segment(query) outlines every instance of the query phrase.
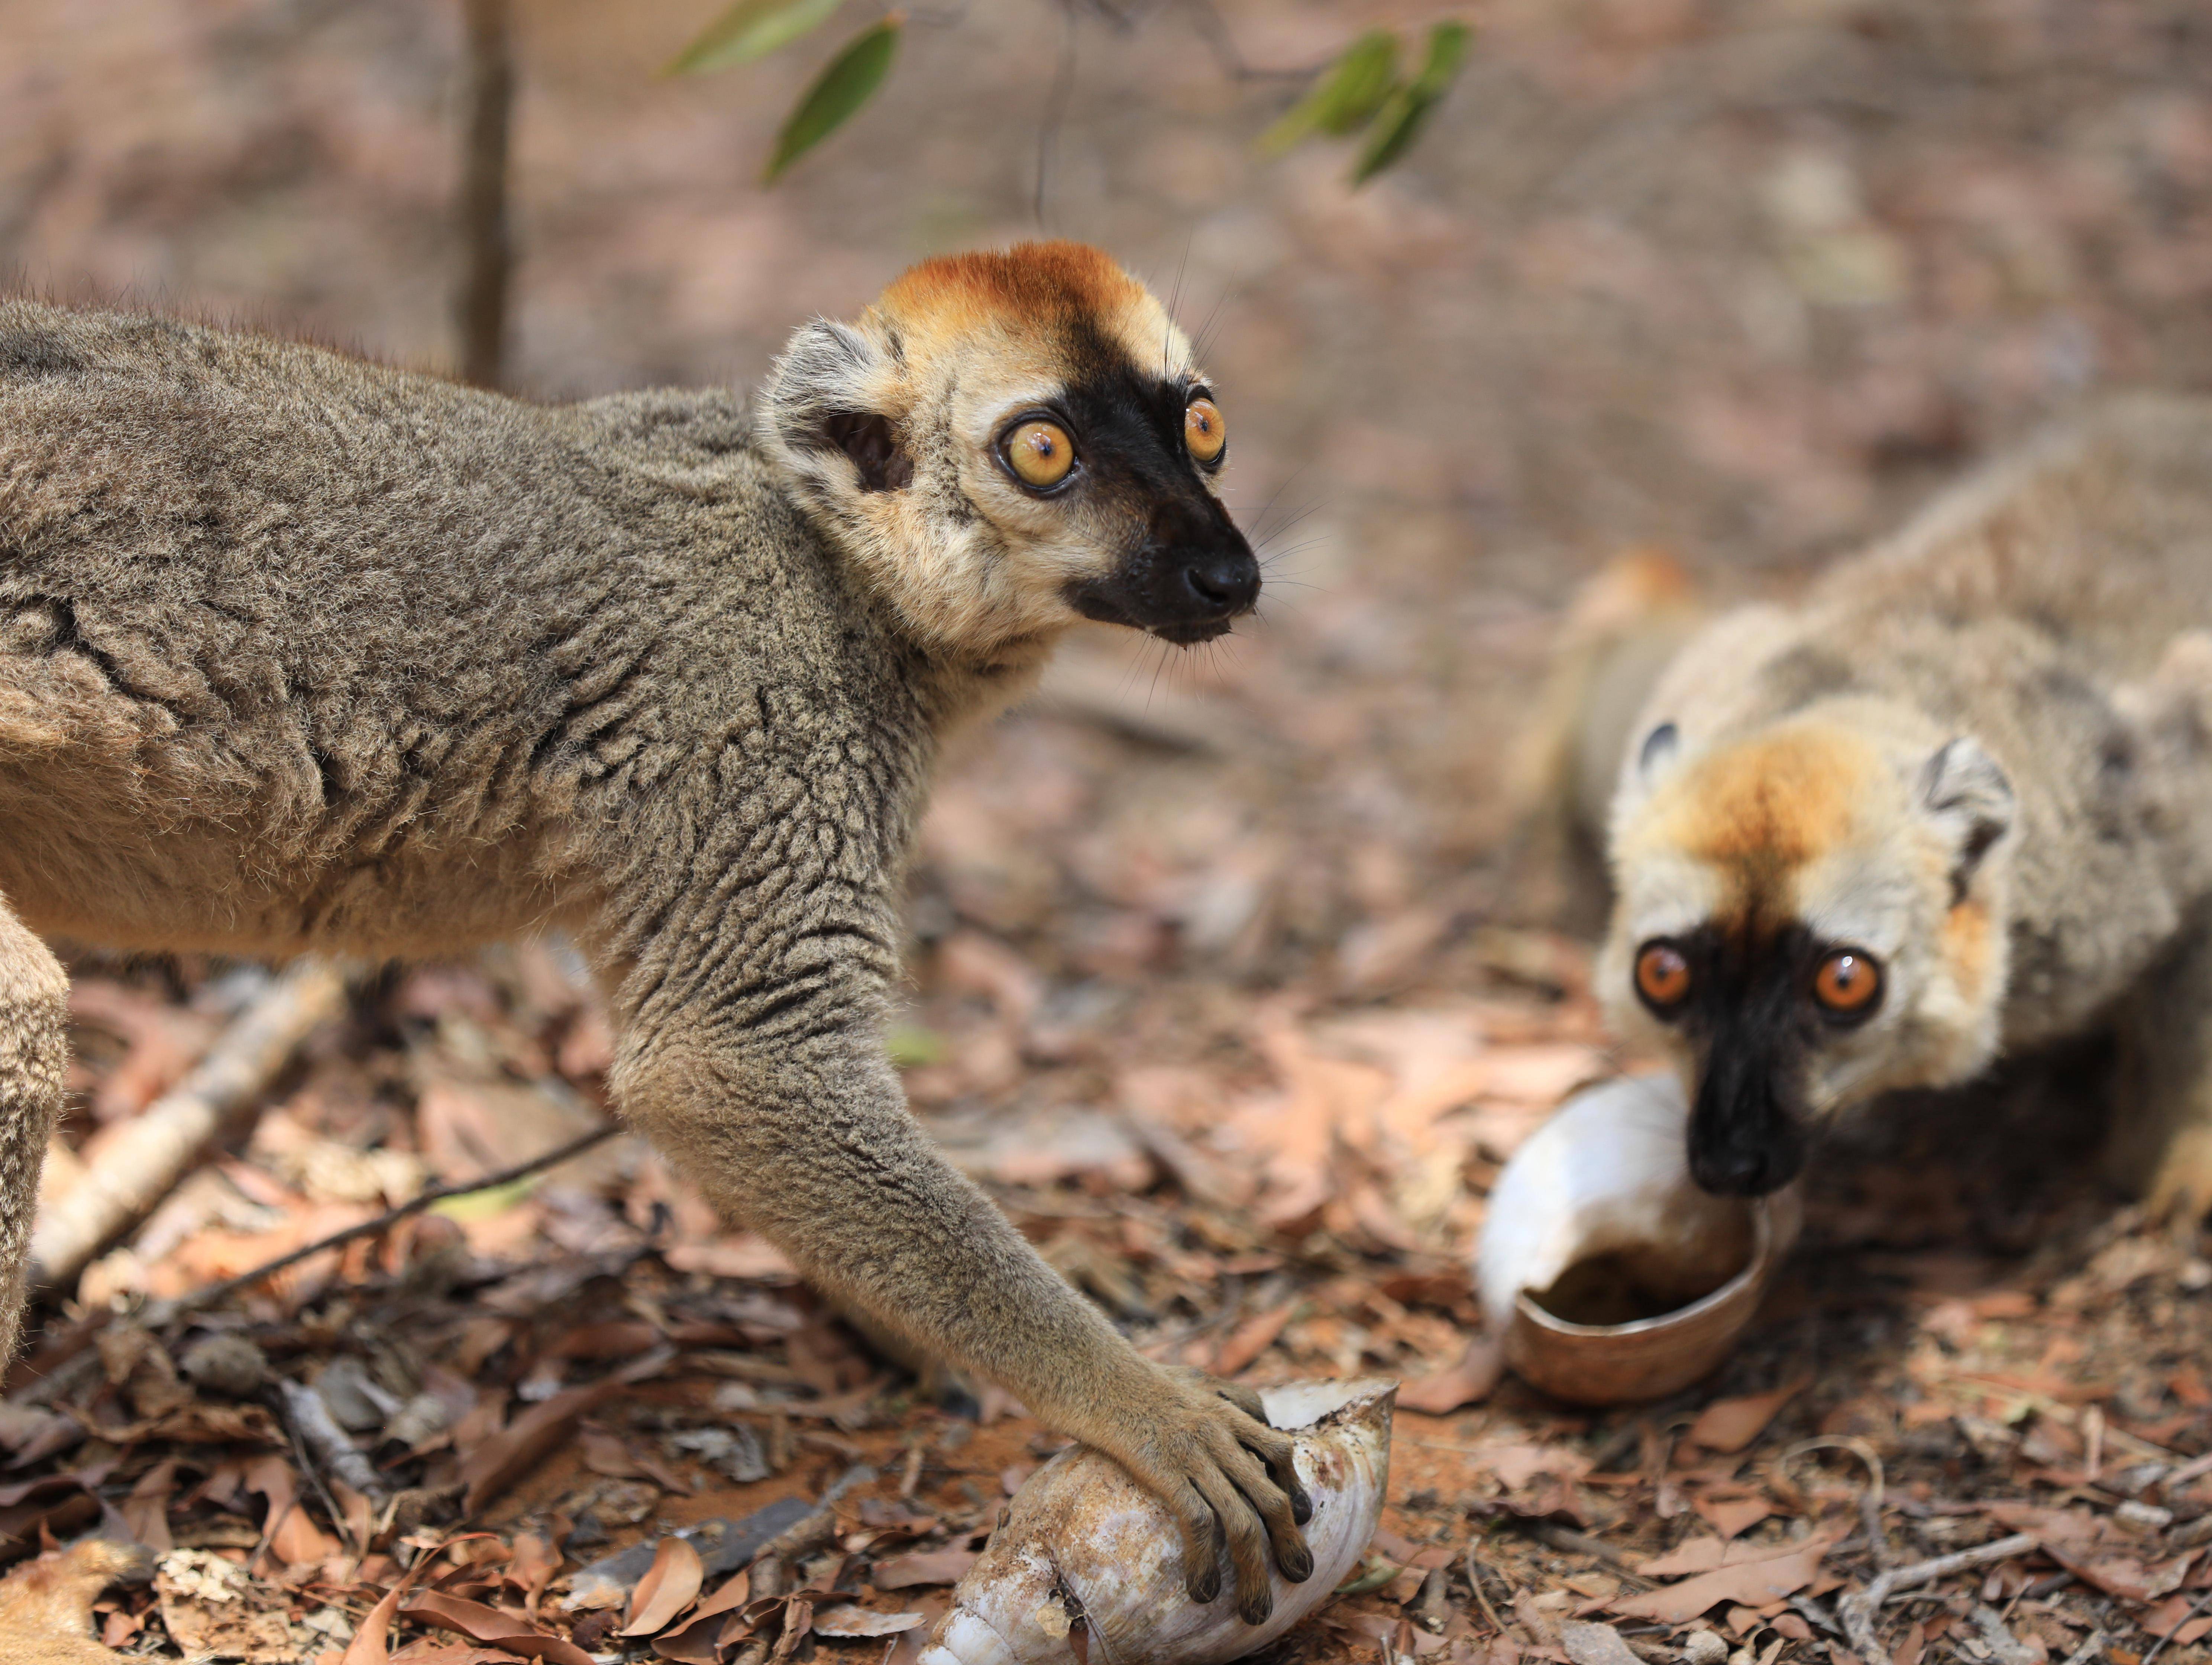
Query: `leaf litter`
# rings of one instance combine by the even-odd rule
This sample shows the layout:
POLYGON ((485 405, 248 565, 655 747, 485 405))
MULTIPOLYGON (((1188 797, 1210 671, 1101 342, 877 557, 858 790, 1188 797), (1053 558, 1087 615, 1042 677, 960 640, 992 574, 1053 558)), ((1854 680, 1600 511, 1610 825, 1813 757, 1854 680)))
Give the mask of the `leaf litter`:
MULTIPOLYGON (((1221 354, 1313 432, 1361 561, 1318 571, 1326 604, 1285 617, 1210 676, 1150 676, 1086 638, 1039 702, 951 763, 913 875, 914 985, 891 1044, 924 1121, 1065 1273, 1153 1357, 1259 1380, 1389 1372, 1405 1378, 1386 1526, 1350 1594, 1282 1644, 1279 1659, 1780 1664, 2200 1660, 2212 1630, 2212 1261, 2089 1189, 2077 1109, 2097 1060, 2060 1060, 1841 1130, 1821 1152, 1806 1238, 1741 1352, 1712 1379, 1654 1407, 1571 1413, 1500 1374, 1462 1265, 1497 1169, 1567 1091, 1620 1066, 1590 1000, 1589 955, 1513 866, 1499 764, 1575 576, 1607 539, 1680 525, 1746 567, 1870 532, 1997 432, 2106 377, 2202 370, 2210 85, 2185 5, 1976 6, 1939 25, 1900 7, 1725 9, 1693 1, 1566 23, 1500 14, 1422 155, 1496 212, 1453 216, 1385 180, 1348 220, 1294 179, 1257 207, 1287 273, 1326 273, 1318 322, 1267 287, 1221 354), (1336 334, 1345 295, 1392 318, 1368 386, 1288 387, 1269 370, 1336 334), (1442 319, 1396 275, 1426 263, 1453 308, 1442 319), (1899 270, 1936 281, 1876 295, 1899 270)), ((153 1552, 153 1582, 85 1595, 89 1633, 125 1656, 459 1665, 527 1659, 909 1658, 1018 1483, 1058 1443, 988 1384, 912 1377, 815 1300, 773 1247, 726 1224, 648 1149, 620 1139, 520 1182, 451 1200, 193 1311, 175 1303, 422 1194, 556 1148, 604 1115, 609 1029, 554 944, 376 976, 199 1168, 54 1301, 0 1415, 0 1659, 59 1544, 101 1531, 153 1552)), ((353 225, 414 186, 342 172, 425 126, 416 107, 331 88, 439 84, 428 22, 342 61, 310 25, 285 48, 329 82, 270 102, 269 144, 328 159, 261 185, 179 151, 172 187, 242 204, 227 233, 325 262, 296 284, 367 317, 437 261, 409 231, 381 248, 268 234, 278 224, 353 225), (304 218, 254 190, 331 193, 304 218)), ((58 1194, 190 1065, 240 1007, 239 969, 198 958, 125 962, 75 959, 73 1101, 47 1175, 58 1194)), ((608 304, 526 332, 566 354, 573 330, 645 332, 665 363, 721 362, 728 319, 700 326, 619 262, 689 271, 701 222, 676 212, 608 236, 605 202, 539 217, 538 247, 608 304)), ((7 83, 24 133, 112 132, 113 151, 59 158, 40 200, 135 249, 159 102, 128 75, 67 76, 59 35, 26 69, 105 114, 64 119, 45 84, 7 83)), ((160 46, 184 84, 286 73, 261 36, 182 18, 160 46)), ((611 118, 550 76, 532 88, 580 146, 608 137, 611 118)), ((1131 180, 1171 162, 1177 204, 1203 134, 1131 151, 1131 180)), ((747 226, 744 245, 817 256, 793 231, 747 226)), ((390 210, 442 225, 443 201, 390 210)))

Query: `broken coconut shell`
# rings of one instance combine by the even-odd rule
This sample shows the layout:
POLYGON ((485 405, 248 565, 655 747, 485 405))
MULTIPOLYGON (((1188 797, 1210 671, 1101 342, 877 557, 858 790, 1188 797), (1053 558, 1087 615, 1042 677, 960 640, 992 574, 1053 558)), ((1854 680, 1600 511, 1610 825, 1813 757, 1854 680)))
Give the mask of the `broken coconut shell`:
POLYGON ((1169 1513, 1109 1457, 1079 1446, 1059 1454, 1024 1484, 981 1557, 954 1590, 953 1602, 921 1654, 921 1665, 1078 1665, 1086 1658, 1147 1661, 1147 1665, 1218 1665, 1261 1649, 1324 1602, 1359 1560, 1375 1529, 1387 1489, 1390 1428, 1397 1382, 1375 1380, 1298 1383, 1260 1390, 1273 1426, 1296 1432, 1294 1466, 1315 1506, 1305 1532, 1315 1570, 1303 1584, 1273 1577, 1273 1611, 1262 1625, 1243 1623, 1228 1593, 1208 1605, 1192 1602, 1187 1593, 1179 1534, 1169 1513))
POLYGON ((1660 1399, 1701 1378, 1723 1362, 1753 1316, 1774 1269, 1796 1238, 1802 1212, 1795 1188, 1758 1200, 1714 1196, 1698 1188, 1687 1170, 1687 1107, 1676 1077, 1667 1073, 1623 1077, 1577 1094, 1515 1153, 1492 1190, 1475 1261, 1475 1281, 1507 1364, 1533 1385, 1569 1402, 1599 1405, 1660 1399))

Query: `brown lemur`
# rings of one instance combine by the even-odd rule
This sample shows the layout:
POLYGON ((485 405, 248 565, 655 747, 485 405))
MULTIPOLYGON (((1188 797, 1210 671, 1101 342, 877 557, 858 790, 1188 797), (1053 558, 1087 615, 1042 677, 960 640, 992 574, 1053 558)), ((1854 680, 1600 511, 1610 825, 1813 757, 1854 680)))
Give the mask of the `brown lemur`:
POLYGON ((0 301, 0 1352, 14 1346, 35 1178, 62 1081, 64 973, 34 931, 134 949, 425 957, 544 927, 571 934, 604 985, 619 1032, 610 1087, 618 1111, 836 1298, 922 1351, 1006 1385, 1045 1422, 1115 1456, 1175 1511, 1194 1597, 1213 1600, 1228 1562, 1244 1617, 1269 1611, 1268 1553, 1291 1580, 1311 1570, 1290 1440, 1254 1417, 1257 1399, 1147 1362, 935 1152, 908 1113, 879 1033, 900 954, 896 890, 940 740, 1028 690, 1057 638, 1086 617, 1191 644, 1219 636, 1255 602, 1259 568, 1218 495, 1225 421, 1186 338, 1146 289, 1096 249, 1054 242, 923 263, 852 323, 817 320, 798 330, 750 408, 724 391, 639 392, 550 409, 295 344, 166 321, 0 301))
POLYGON ((2118 399, 1943 496, 1888 542, 1826 573, 1800 606, 1754 606, 1719 618, 1685 647, 1651 692, 1625 758, 1610 819, 1610 859, 1619 898, 1598 973, 1616 1024, 1672 1052, 1692 1105, 1688 1154, 1696 1180, 1717 1193, 1764 1194, 1795 1178, 1824 1119, 1889 1089, 1961 1084, 2003 1054, 2110 1027, 2121 1059, 2109 1167, 2162 1212, 2200 1215, 2212 1202, 2212 401, 2142 394, 2118 399))

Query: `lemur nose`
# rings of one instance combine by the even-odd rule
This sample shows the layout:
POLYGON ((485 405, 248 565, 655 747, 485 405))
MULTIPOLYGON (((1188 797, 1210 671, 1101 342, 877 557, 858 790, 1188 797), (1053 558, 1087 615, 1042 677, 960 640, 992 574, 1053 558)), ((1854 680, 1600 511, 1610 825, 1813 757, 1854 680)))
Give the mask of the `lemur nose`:
POLYGON ((1775 1188, 1773 1164, 1764 1150, 1740 1145, 1693 1153, 1692 1164, 1693 1178, 1701 1189, 1716 1195, 1753 1197, 1761 1195, 1775 1188))
POLYGON ((1249 555, 1240 551, 1200 556, 1183 570, 1184 582, 1200 603, 1224 615, 1240 612, 1249 608, 1255 599, 1260 586, 1258 568, 1249 555))

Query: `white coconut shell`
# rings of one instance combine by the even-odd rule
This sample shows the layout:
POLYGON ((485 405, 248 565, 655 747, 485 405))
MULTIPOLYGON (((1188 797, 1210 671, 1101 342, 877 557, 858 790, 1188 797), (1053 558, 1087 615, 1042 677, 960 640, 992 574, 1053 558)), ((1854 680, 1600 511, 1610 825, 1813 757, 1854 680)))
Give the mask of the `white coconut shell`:
POLYGON ((1677 1078, 1667 1073, 1623 1077, 1577 1094, 1516 1151, 1491 1191, 1474 1273, 1485 1311, 1510 1364, 1538 1388, 1577 1403, 1608 1404, 1662 1397, 1707 1374, 1724 1358, 1753 1316, 1767 1281, 1796 1237, 1802 1212, 1795 1187, 1753 1202, 1709 1195, 1697 1188, 1687 1169, 1687 1106, 1677 1078), (1632 1261, 1649 1286, 1680 1290, 1678 1309, 1624 1323, 1586 1324, 1566 1322, 1534 1301, 1573 1267, 1602 1255, 1632 1261))
POLYGON ((1262 1625, 1247 1625, 1236 1616, 1233 1591, 1204 1605, 1188 1599, 1179 1533, 1168 1512, 1108 1456, 1078 1446, 1059 1455, 1027 1480, 921 1654, 921 1665, 1079 1665, 1085 1658, 1165 1665, 1218 1665, 1261 1649, 1319 1607, 1358 1562, 1374 1533, 1387 1489, 1395 1381, 1299 1383, 1261 1391, 1272 1425, 1295 1433, 1295 1468, 1315 1507, 1304 1533, 1316 1565, 1310 1578, 1296 1585, 1272 1574, 1274 1610, 1262 1625))
POLYGON ((1624 1076, 1587 1090, 1571 1099, 1520 1146, 1492 1187, 1474 1268, 1483 1305, 1494 1330, 1503 1332, 1523 1290, 1547 1290, 1571 1265, 1587 1256, 1636 1245, 1696 1261, 1701 1243, 1736 1235, 1746 1207, 1741 1200, 1711 1196, 1698 1189, 1687 1170, 1687 1104, 1672 1073, 1624 1076))

